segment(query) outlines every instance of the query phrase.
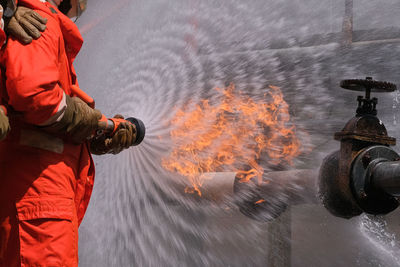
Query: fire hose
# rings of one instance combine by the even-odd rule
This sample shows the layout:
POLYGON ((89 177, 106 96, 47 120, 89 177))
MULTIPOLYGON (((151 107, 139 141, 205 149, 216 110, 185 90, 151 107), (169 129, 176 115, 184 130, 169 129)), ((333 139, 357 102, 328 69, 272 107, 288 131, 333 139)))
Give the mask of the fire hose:
MULTIPOLYGON (((113 136, 119 128, 120 124, 126 122, 130 123, 134 125, 136 129, 136 139, 132 146, 138 146, 143 140, 145 136, 145 126, 143 122, 139 119, 133 117, 129 117, 125 119, 119 118, 107 118, 103 115, 99 122, 99 126, 96 132, 94 137, 97 137, 101 135, 113 136)), ((72 85, 71 88, 73 94, 78 97, 85 102, 91 107, 94 108, 95 106, 95 101, 88 95, 76 85, 72 85)))

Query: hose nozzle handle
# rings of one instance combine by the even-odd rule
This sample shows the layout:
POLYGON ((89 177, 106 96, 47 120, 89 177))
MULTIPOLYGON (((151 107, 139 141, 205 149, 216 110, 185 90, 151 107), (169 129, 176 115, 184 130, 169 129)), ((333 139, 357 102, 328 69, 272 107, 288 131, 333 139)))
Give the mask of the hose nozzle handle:
POLYGON ((143 140, 145 136, 146 129, 144 123, 139 119, 133 117, 129 117, 125 119, 135 125, 136 129, 136 139, 134 143, 133 142, 133 146, 136 146, 140 144, 143 140))
POLYGON ((109 119, 107 118, 103 115, 104 116, 100 119, 99 124, 98 130, 96 134, 98 136, 103 134, 111 136, 117 131, 120 122, 127 122, 131 123, 135 125, 136 131, 136 139, 134 143, 133 142, 133 146, 139 145, 143 140, 145 135, 145 126, 143 122, 137 118, 131 117, 124 119, 113 118, 109 119))
POLYGON ((4 105, 0 105, 0 112, 3 112, 6 116, 7 114, 7 109, 4 105))

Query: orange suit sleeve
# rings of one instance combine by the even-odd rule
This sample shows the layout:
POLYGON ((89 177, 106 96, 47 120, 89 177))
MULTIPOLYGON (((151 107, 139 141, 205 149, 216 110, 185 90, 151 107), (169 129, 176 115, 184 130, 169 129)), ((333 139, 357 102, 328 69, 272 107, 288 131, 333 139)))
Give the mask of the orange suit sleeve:
POLYGON ((15 110, 22 113, 25 121, 32 124, 40 124, 46 121, 57 113, 59 106, 62 101, 64 90, 60 87, 59 54, 61 42, 60 33, 60 29, 55 20, 43 12, 37 12, 44 17, 48 18, 47 28, 39 39, 35 40, 29 45, 24 45, 15 39, 10 37, 4 52, 4 56, 6 83, 6 88, 8 96, 8 103, 15 110))

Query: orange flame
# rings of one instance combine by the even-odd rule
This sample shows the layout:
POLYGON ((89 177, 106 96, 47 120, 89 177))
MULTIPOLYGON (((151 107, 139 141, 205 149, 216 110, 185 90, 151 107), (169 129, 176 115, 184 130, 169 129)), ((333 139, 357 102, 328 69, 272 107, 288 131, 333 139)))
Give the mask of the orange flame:
POLYGON ((170 133, 173 149, 168 156, 162 159, 162 165, 166 170, 178 173, 188 178, 193 187, 187 188, 184 192, 201 194, 201 187, 203 182, 200 177, 202 173, 220 171, 237 171, 241 182, 246 182, 255 176, 260 183, 264 170, 258 163, 261 153, 267 153, 270 164, 277 164, 284 162, 291 164, 293 159, 300 153, 300 143, 295 134, 295 127, 290 124, 289 106, 284 100, 280 88, 275 86, 269 86, 268 92, 264 94, 263 99, 254 99, 240 92, 235 93, 235 86, 232 84, 225 89, 215 88, 221 95, 221 99, 215 103, 208 100, 203 100, 192 109, 186 108, 178 109, 170 125, 174 128, 170 133))
POLYGON ((257 201, 253 204, 257 204, 255 205, 260 204, 266 202, 266 200, 262 199, 261 199, 257 201))

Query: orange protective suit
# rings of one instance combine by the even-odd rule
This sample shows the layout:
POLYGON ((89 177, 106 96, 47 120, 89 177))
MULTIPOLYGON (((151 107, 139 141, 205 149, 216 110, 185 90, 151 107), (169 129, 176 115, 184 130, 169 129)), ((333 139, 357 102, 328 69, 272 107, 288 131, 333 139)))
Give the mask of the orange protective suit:
POLYGON ((3 45, 6 39, 6 36, 4 30, 0 28, 0 46, 3 45))
POLYGON ((0 143, 0 266, 78 266, 78 226, 82 220, 90 198, 94 180, 94 167, 87 144, 75 145, 64 141, 62 136, 51 136, 36 126, 45 122, 58 112, 64 93, 72 95, 70 85, 77 84, 76 77, 72 64, 83 42, 78 29, 72 21, 48 3, 43 3, 38 0, 19 0, 19 4, 33 9, 48 20, 47 28, 40 38, 27 45, 23 45, 11 37, 0 54, 1 80, 0 98, 8 105, 12 130, 6 139, 0 143))

